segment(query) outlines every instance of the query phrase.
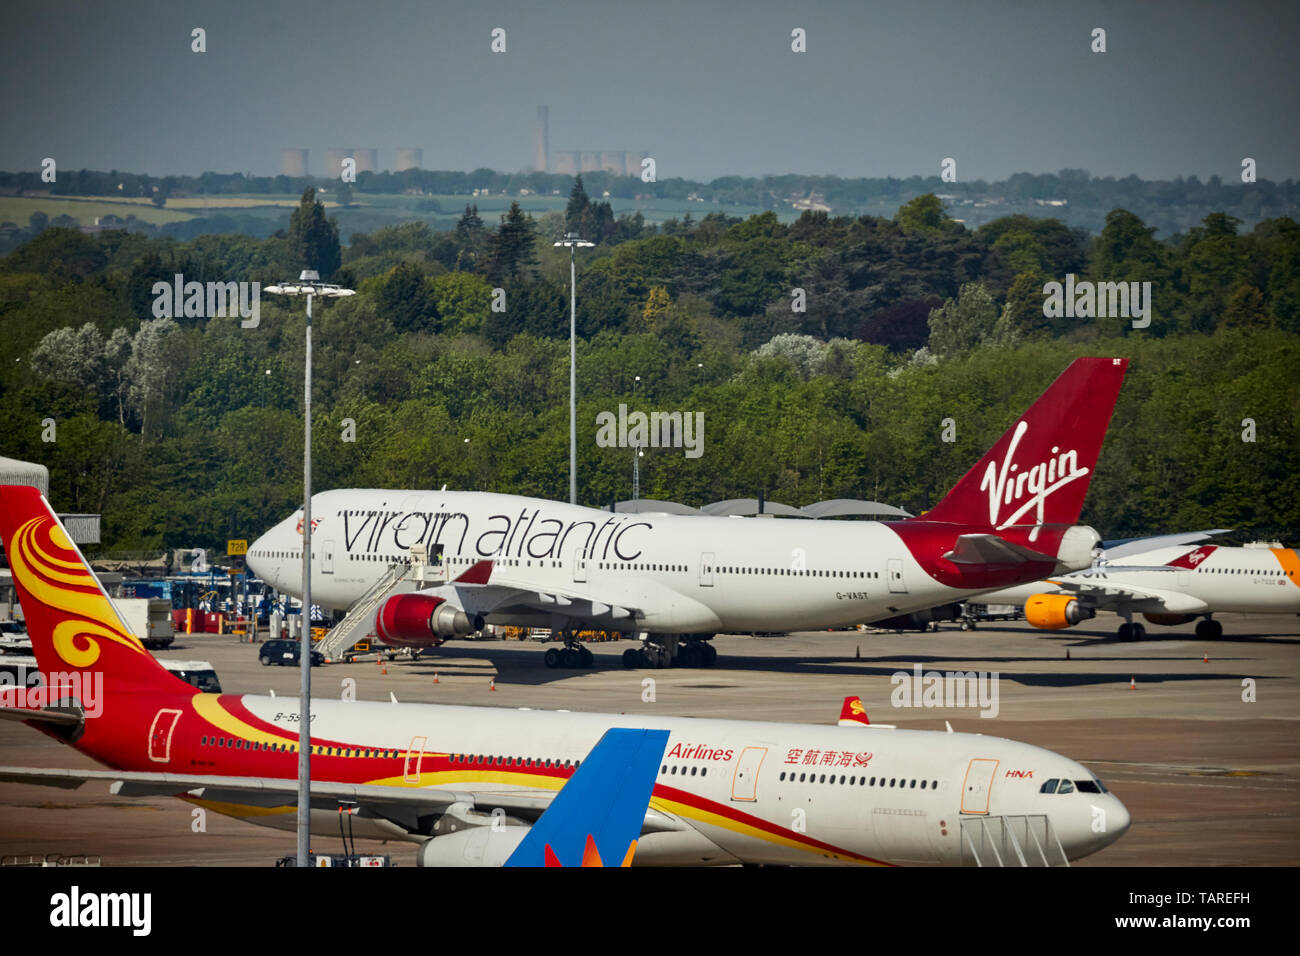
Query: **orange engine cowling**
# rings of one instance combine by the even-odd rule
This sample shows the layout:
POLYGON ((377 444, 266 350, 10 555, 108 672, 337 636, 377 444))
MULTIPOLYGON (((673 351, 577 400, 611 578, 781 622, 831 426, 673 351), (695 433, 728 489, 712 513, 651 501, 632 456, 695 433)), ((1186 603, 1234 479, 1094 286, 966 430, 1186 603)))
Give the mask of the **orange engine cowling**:
POLYGON ((1072 626, 1093 617, 1095 613, 1092 609, 1082 606, 1074 596, 1059 594, 1035 594, 1025 604, 1025 618, 1034 627, 1042 629, 1060 629, 1072 626))
POLYGON ((1152 613, 1143 613, 1143 617, 1149 622, 1153 624, 1165 626, 1174 626, 1187 623, 1195 619, 1196 615, 1186 614, 1152 613))
POLYGON ((394 595, 386 600, 376 615, 375 634, 385 645, 401 647, 435 647, 448 639, 468 634, 483 627, 482 616, 469 614, 439 597, 427 594, 409 593, 394 595))

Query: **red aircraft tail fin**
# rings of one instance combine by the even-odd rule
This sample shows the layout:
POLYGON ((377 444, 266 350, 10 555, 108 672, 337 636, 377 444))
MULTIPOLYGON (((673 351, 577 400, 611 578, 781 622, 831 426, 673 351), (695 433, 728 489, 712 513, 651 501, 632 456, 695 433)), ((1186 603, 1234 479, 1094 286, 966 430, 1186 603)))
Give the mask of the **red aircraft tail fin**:
POLYGON ((163 690, 173 691, 194 689, 165 670, 148 652, 123 620, 50 506, 37 489, 26 486, 0 485, 0 533, 39 668, 50 685, 101 674, 106 689, 117 691, 163 690))
POLYGON ((1129 360, 1120 358, 1080 358, 1075 360, 985 455, 922 520, 980 526, 998 530, 1015 525, 1076 525, 1129 360))
POLYGON ((841 726, 850 726, 871 725, 859 695, 845 697, 838 723, 841 726))

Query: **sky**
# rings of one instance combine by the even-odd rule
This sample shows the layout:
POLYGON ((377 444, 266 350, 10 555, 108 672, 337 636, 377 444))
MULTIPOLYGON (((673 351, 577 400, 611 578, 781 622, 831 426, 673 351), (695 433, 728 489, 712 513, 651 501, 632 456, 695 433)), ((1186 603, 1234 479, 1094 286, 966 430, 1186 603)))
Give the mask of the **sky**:
POLYGON ((115 3, 46 1, 9 6, 1 39, 0 170, 36 170, 50 156, 63 168, 115 169, 154 174, 195 174, 207 170, 276 175, 285 146, 310 149, 310 173, 323 174, 328 147, 377 147, 381 169, 393 167, 397 147, 421 147, 426 169, 522 171, 533 166, 537 105, 549 105, 551 150, 645 150, 654 158, 658 179, 797 173, 856 177, 934 175, 952 157, 959 181, 1080 167, 1100 176, 1164 179, 1192 175, 1239 181, 1242 158, 1255 158, 1261 179, 1300 178, 1300 69, 1293 45, 1300 34, 1300 2, 1157 0, 1106 2, 891 0, 781 3, 770 0, 643 0, 637 3, 507 0, 451 4, 437 1, 121 0, 115 3), (206 53, 192 52, 193 29, 206 31, 206 53), (806 52, 791 51, 794 29, 806 31, 806 52), (505 30, 505 53, 491 52, 494 29, 505 30), (1105 53, 1092 53, 1095 28, 1105 29, 1105 53))

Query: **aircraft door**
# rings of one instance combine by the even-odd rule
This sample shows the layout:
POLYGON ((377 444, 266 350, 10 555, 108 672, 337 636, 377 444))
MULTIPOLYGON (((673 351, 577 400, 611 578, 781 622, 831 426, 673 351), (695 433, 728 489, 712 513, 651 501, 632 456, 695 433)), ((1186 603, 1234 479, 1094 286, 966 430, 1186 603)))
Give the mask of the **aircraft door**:
POLYGON ((322 549, 322 573, 330 574, 334 574, 334 563, 335 543, 331 538, 324 541, 322 549))
POLYGON ((985 758, 975 758, 970 760, 963 784, 961 813, 988 814, 991 788, 999 761, 985 758))
POLYGON ((733 776, 732 797, 733 801, 757 801, 756 789, 759 770, 767 753, 767 747, 747 747, 742 751, 733 776))
POLYGON ((404 771, 404 781, 411 783, 419 783, 423 753, 428 739, 424 736, 414 736, 412 740, 406 756, 404 771))
POLYGON ((903 576, 902 562, 901 559, 889 559, 887 562, 887 570, 888 588, 891 593, 907 593, 907 588, 903 576))
POLYGON ((149 757, 151 761, 165 763, 169 761, 171 738, 180 715, 181 711, 177 709, 160 709, 156 715, 150 729, 149 740, 149 757))
POLYGON ((713 587, 713 572, 715 557, 715 553, 702 553, 700 561, 700 578, 699 582, 701 587, 713 587))
POLYGON ((576 583, 585 583, 587 580, 587 570, 586 559, 582 544, 575 544, 572 553, 573 581, 576 583))

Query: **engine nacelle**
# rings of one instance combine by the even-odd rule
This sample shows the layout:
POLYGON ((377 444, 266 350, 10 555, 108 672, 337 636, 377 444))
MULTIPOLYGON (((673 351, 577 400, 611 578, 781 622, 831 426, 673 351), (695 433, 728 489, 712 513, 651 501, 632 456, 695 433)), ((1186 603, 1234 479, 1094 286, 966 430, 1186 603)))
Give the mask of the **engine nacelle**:
POLYGON ((1190 622, 1195 619, 1196 615, 1188 614, 1154 613, 1147 613, 1143 612, 1143 617, 1150 623, 1163 626, 1176 626, 1190 622))
POLYGON ((390 646, 403 647, 435 647, 448 639, 472 633, 483 627, 482 615, 471 615, 440 597, 422 593, 396 594, 387 599, 376 614, 375 633, 379 640, 390 646))
POLYGON ((1100 545, 1101 538, 1097 531, 1089 526, 1077 525, 1068 528, 1063 535, 1057 551, 1058 568, 1063 571, 1068 570, 1080 570, 1088 567, 1093 563, 1095 549, 1100 545))
POLYGON ((1074 596, 1059 594, 1036 594, 1029 598, 1025 605, 1025 618, 1034 627, 1042 629, 1060 629, 1072 626, 1095 616, 1095 611, 1091 608, 1081 605, 1074 596))
POLYGON ((503 827, 476 826, 431 839, 421 845, 417 857, 417 865, 423 867, 500 867, 506 862, 531 829, 525 826, 508 825, 503 827))

